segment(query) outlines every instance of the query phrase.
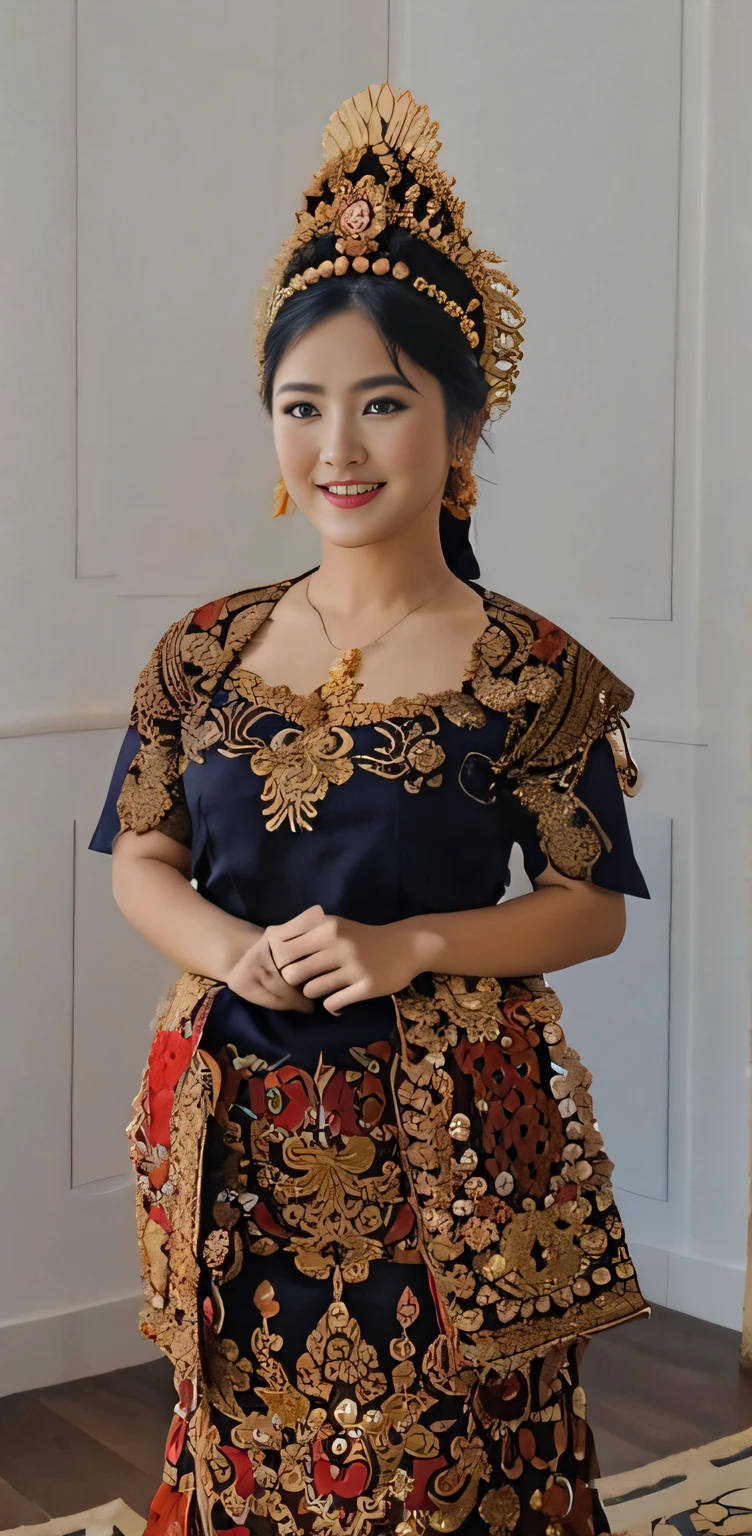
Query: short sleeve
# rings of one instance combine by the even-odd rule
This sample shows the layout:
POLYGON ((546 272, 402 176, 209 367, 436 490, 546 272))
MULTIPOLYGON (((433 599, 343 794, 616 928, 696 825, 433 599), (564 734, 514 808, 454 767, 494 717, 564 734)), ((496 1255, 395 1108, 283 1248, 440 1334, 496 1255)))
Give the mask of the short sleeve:
POLYGON ((156 829, 190 849, 192 845, 192 825, 182 777, 182 718, 191 701, 190 685, 181 662, 181 641, 192 614, 170 626, 155 647, 136 684, 129 723, 118 754, 99 820, 88 849, 111 854, 114 840, 120 831, 131 829, 139 833, 156 829))
POLYGON ((520 845, 527 875, 532 881, 544 871, 547 862, 567 878, 589 880, 607 889, 649 899, 650 894, 634 852, 624 799, 636 795, 642 781, 629 746, 624 709, 632 705, 633 691, 583 647, 571 641, 559 686, 536 716, 517 761, 510 764, 505 787, 513 839, 520 845))

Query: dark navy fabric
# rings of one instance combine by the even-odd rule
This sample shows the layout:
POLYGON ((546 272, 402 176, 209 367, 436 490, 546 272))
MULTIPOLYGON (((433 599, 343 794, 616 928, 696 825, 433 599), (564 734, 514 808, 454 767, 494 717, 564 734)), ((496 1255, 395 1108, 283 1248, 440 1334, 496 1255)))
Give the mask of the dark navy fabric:
MULTIPOLYGON (((409 721, 351 725, 353 772, 343 784, 330 784, 306 830, 283 825, 270 832, 260 799, 265 780, 251 769, 248 751, 238 756, 223 756, 221 741, 206 749, 202 763, 189 762, 181 779, 192 828, 191 874, 201 895, 227 912, 261 927, 282 923, 316 903, 331 913, 364 923, 384 924, 415 915, 483 907, 499 902, 510 882, 509 861, 512 844, 519 843, 530 880, 542 873, 547 861, 537 834, 535 817, 524 809, 502 777, 492 774, 489 761, 500 757, 508 722, 502 714, 486 709, 486 723, 479 728, 451 723, 439 710, 441 746, 445 754, 440 785, 406 790, 404 779, 366 770, 356 758, 366 756, 383 765, 378 749, 386 744, 385 730, 399 732, 409 721)), ((349 1005, 337 1019, 317 999, 313 1015, 263 1009, 225 988, 212 1006, 203 1043, 211 1050, 231 1039, 243 1055, 255 1050, 271 1063, 289 1058, 294 1041, 294 1062, 313 1071, 320 1051, 335 1052, 346 1028, 349 1045, 385 1037, 395 1020, 390 997, 349 1005)), ((595 742, 575 791, 613 844, 593 866, 592 881, 608 889, 650 898, 634 855, 624 800, 609 744, 604 737, 595 742)), ((125 734, 90 849, 109 853, 120 826, 116 805, 123 780, 142 740, 132 724, 125 734)), ((256 713, 249 735, 268 742, 286 725, 284 716, 269 710, 256 713)), ((221 678, 212 702, 219 710, 228 702, 221 678)))
MULTIPOLYGON (((519 844, 530 881, 540 875, 548 862, 537 833, 536 819, 490 771, 488 758, 501 753, 504 718, 489 711, 487 725, 479 730, 443 723, 441 743, 446 755, 442 786, 406 793, 402 779, 386 780, 358 768, 345 784, 332 786, 318 807, 312 831, 294 830, 285 825, 270 833, 262 815, 261 781, 244 758, 227 759, 209 747, 201 764, 189 763, 183 776, 184 793, 193 826, 192 873, 202 894, 235 915, 263 925, 282 922, 316 901, 341 915, 365 922, 386 922, 422 912, 457 910, 496 903, 509 885, 509 856, 513 843, 519 844)), ((611 890, 649 899, 649 891, 634 854, 625 802, 606 737, 594 742, 574 793, 589 809, 611 842, 592 868, 593 882, 611 890)), ((88 847, 109 854, 120 827, 116 806, 125 775, 142 742, 136 727, 129 726, 123 738, 99 821, 88 847)), ((350 727, 358 752, 371 754, 384 741, 376 726, 369 723, 350 727)), ((276 714, 254 725, 254 734, 271 737, 283 722, 276 714)), ((221 689, 213 697, 217 706, 225 701, 221 689)))

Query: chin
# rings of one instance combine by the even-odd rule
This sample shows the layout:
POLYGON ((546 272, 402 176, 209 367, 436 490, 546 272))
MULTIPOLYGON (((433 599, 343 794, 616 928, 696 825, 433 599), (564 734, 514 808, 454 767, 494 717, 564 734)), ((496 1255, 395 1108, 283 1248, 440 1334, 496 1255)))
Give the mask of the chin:
POLYGON ((332 516, 317 515, 315 519, 311 518, 320 534, 333 544, 343 547, 358 547, 366 543, 373 543, 394 536, 404 528, 404 519, 392 516, 384 516, 383 508, 378 515, 368 515, 368 506, 360 509, 342 510, 332 509, 332 516))
POLYGON ((339 526, 329 528, 319 526, 319 531, 331 545, 343 548, 357 548, 378 543, 394 535, 398 529, 363 522, 359 525, 345 529, 339 526))

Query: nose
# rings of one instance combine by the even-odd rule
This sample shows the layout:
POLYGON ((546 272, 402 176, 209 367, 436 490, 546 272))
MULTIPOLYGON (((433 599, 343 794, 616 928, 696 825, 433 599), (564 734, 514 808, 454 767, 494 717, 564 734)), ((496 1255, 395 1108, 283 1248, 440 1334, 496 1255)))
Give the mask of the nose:
POLYGON ((325 444, 322 448, 320 456, 321 463, 329 473, 340 474, 346 479, 346 472, 363 464, 367 457, 367 450, 359 438, 355 421, 349 419, 345 412, 338 419, 330 421, 325 444))

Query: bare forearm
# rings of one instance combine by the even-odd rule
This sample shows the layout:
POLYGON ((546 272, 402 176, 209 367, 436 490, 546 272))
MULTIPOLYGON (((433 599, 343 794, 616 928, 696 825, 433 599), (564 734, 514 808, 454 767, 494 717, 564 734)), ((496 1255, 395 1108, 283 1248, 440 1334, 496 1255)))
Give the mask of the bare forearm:
POLYGON ((143 938, 181 968, 222 981, 240 956, 261 933, 261 929, 224 911, 204 898, 179 870, 155 858, 144 857, 136 860, 126 860, 113 869, 113 890, 116 902, 127 921, 143 938))
POLYGON ((527 894, 490 907, 409 918, 399 925, 407 929, 415 949, 416 969, 479 976, 523 976, 561 969, 616 950, 624 934, 624 902, 618 893, 585 890, 575 893, 560 885, 547 885, 527 894))

